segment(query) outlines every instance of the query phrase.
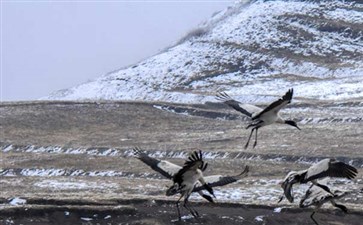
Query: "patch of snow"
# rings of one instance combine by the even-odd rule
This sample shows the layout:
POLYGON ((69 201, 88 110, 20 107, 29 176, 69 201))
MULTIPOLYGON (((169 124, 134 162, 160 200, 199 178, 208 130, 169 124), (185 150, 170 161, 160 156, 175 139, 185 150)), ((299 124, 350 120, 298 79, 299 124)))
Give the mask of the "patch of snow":
POLYGON ((42 180, 42 181, 34 183, 34 187, 35 186, 42 188, 50 188, 54 190, 75 190, 96 189, 104 189, 109 188, 114 189, 118 187, 118 185, 116 184, 109 183, 105 184, 105 183, 100 184, 96 182, 78 182, 80 181, 74 182, 69 181, 53 180, 42 180))
POLYGON ((244 217, 240 216, 237 216, 237 218, 243 221, 245 220, 244 217))
POLYGON ((13 146, 11 145, 9 145, 2 150, 5 152, 7 152, 13 149, 13 146))
POLYGON ((15 222, 11 219, 6 219, 5 221, 7 225, 10 224, 15 224, 15 222))
POLYGON ((282 207, 276 207, 278 208, 274 208, 273 212, 274 210, 274 213, 280 213, 282 211, 282 207))
MULTIPOLYGON (((181 215, 181 220, 185 220, 183 221, 189 220, 195 218, 191 215, 183 215, 182 217, 181 215)), ((173 222, 173 223, 179 221, 179 219, 175 219, 170 221, 173 222)))
POLYGON ((9 203, 9 204, 14 205, 22 205, 26 204, 27 200, 26 202, 26 199, 18 198, 20 197, 16 197, 12 199, 9 203))
POLYGON ((103 218, 105 219, 109 219, 113 216, 110 215, 108 215, 103 218))
POLYGON ((26 176, 60 176, 65 174, 65 170, 63 169, 22 169, 21 174, 21 175, 26 176))
POLYGON ((12 169, 7 169, 9 170, 4 169, 0 169, 0 176, 13 177, 17 176, 16 175, 15 171, 12 169))
POLYGON ((263 215, 259 215, 261 216, 256 216, 255 219, 255 221, 259 222, 263 222, 264 220, 262 219, 266 216, 263 215))

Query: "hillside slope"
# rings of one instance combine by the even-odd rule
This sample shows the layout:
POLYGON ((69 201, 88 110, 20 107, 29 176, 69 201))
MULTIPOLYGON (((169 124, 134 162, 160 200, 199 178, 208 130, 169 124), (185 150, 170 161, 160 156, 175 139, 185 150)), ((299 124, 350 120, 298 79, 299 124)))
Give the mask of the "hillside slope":
POLYGON ((227 91, 232 95, 237 95, 240 100, 265 102, 269 100, 269 96, 281 95, 287 88, 294 87, 296 95, 303 99, 340 100, 363 97, 363 32, 363 5, 355 2, 329 1, 306 2, 302 1, 258 1, 252 3, 238 4, 214 15, 211 19, 193 31, 178 44, 154 56, 129 67, 105 75, 93 81, 69 89, 58 91, 44 98, 50 100, 83 100, 87 99, 128 100, 158 100, 175 102, 194 103, 212 100, 215 93, 220 90, 227 91))

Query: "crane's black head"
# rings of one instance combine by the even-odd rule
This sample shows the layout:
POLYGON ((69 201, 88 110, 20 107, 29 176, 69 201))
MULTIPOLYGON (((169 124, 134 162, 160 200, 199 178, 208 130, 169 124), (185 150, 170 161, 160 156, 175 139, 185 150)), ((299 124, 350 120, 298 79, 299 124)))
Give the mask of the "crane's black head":
POLYGON ((348 213, 348 209, 343 205, 339 204, 335 204, 335 207, 337 207, 341 209, 344 213, 348 213))
POLYGON ((294 184, 300 182, 300 181, 302 177, 302 176, 301 172, 297 171, 290 171, 286 176, 281 184, 281 188, 282 187, 288 183, 290 183, 294 184))
POLYGON ((282 182, 279 183, 284 191, 284 195, 279 199, 278 203, 282 201, 284 197, 285 196, 288 200, 288 201, 292 203, 294 200, 292 193, 292 189, 293 185, 294 184, 299 182, 301 178, 301 174, 300 173, 295 171, 290 171, 292 172, 289 172, 282 182))
POLYGON ((286 124, 296 127, 297 129, 302 130, 296 125, 298 124, 294 121, 290 120, 286 120, 285 123, 286 124))

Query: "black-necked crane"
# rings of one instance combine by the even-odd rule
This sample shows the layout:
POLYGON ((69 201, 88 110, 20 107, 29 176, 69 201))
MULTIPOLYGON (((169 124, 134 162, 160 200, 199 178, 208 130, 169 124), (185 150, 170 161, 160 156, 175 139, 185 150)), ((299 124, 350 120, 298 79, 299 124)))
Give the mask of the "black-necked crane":
POLYGON ((188 158, 185 162, 183 167, 173 176, 173 185, 167 190, 166 195, 169 196, 174 195, 179 192, 182 196, 177 200, 176 205, 178 213, 179 220, 181 220, 179 205, 180 200, 184 197, 184 202, 183 206, 196 218, 200 215, 198 213, 195 209, 188 205, 188 200, 194 188, 198 181, 199 181, 204 188, 215 198, 213 190, 205 181, 203 175, 202 170, 205 166, 205 162, 203 160, 201 151, 194 151, 188 158))
POLYGON ((331 189, 327 186, 327 182, 325 178, 324 180, 318 182, 319 186, 315 185, 317 184, 312 184, 307 190, 305 194, 301 200, 299 204, 300 208, 305 208, 311 206, 315 206, 315 208, 310 217, 314 222, 317 225, 319 225, 313 216, 322 205, 327 202, 331 202, 332 205, 340 209, 345 213, 349 212, 348 211, 346 207, 344 205, 336 203, 335 200, 340 198, 349 193, 349 191, 342 190, 336 189, 331 189))
MULTIPOLYGON (((222 186, 236 182, 241 179, 247 176, 249 169, 248 165, 240 174, 233 176, 214 175, 208 176, 202 176, 202 179, 197 179, 190 193, 190 186, 187 191, 182 189, 184 177, 190 177, 187 173, 191 168, 191 164, 196 164, 196 161, 202 161, 197 169, 193 169, 200 176, 205 169, 206 169, 208 164, 203 161, 202 158, 201 152, 194 152, 188 159, 185 163, 184 167, 177 165, 165 160, 159 160, 149 156, 143 151, 139 148, 133 148, 134 152, 138 159, 139 159, 154 170, 158 172, 165 177, 174 181, 173 186, 168 189, 167 194, 169 196, 181 193, 181 196, 177 202, 178 215, 180 220, 179 201, 184 197, 184 205, 191 213, 194 217, 198 217, 198 213, 194 210, 186 206, 189 197, 192 192, 196 192, 204 198, 210 202, 214 202, 211 196, 202 192, 205 190, 209 191, 214 187, 222 186)), ((193 183, 189 181, 188 183, 193 183)))
MULTIPOLYGON (((150 167, 150 168, 164 176, 165 178, 173 180, 174 175, 183 168, 180 166, 165 160, 161 160, 148 156, 144 151, 139 148, 135 147, 133 150, 138 159, 139 159, 144 163, 150 167)), ((218 187, 227 185, 238 181, 243 178, 247 176, 249 171, 249 167, 247 165, 240 174, 227 176, 221 175, 216 175, 204 176, 205 182, 211 187, 218 187)), ((213 203, 212 197, 208 195, 203 192, 205 189, 203 185, 198 181, 193 190, 193 192, 197 192, 201 196, 207 200, 213 203)), ((203 173, 207 167, 208 163, 205 163, 202 169, 203 173)))
POLYGON ((291 202, 293 202, 292 189, 293 185, 297 183, 304 183, 311 182, 316 185, 324 189, 328 192, 330 191, 324 185, 320 185, 317 181, 317 179, 328 177, 339 177, 343 178, 352 179, 356 177, 358 172, 357 169, 343 162, 338 161, 334 159, 329 159, 324 159, 313 165, 307 169, 299 171, 290 171, 284 179, 281 185, 284 191, 284 195, 280 197, 279 203, 283 198, 285 194, 287 199, 291 202))
POLYGON ((246 149, 248 146, 252 135, 255 130, 255 141, 253 147, 257 146, 257 139, 258 129, 265 126, 276 123, 283 124, 287 124, 295 127, 300 130, 295 121, 291 120, 285 120, 279 115, 279 111, 284 107, 291 102, 293 95, 293 89, 289 89, 281 98, 273 102, 264 109, 261 108, 254 105, 244 104, 231 98, 227 93, 221 92, 216 95, 216 98, 236 110, 251 118, 252 122, 245 128, 247 129, 252 127, 252 129, 247 142, 244 147, 246 149))

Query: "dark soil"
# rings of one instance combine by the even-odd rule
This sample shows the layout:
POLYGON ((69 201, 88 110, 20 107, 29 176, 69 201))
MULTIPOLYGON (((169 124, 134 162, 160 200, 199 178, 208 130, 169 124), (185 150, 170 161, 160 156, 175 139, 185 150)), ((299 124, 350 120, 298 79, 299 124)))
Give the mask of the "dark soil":
MULTIPOLYGON (((100 206, 88 205, 66 205, 60 206, 42 205, 26 207, 19 207, 0 212, 0 224, 19 224, 40 225, 57 224, 61 225, 86 224, 92 225, 101 224, 148 224, 152 225, 163 224, 209 224, 213 225, 228 224, 265 224, 278 225, 282 224, 297 225, 309 225, 314 224, 310 218, 312 210, 290 209, 282 209, 280 213, 274 212, 272 207, 251 205, 226 204, 197 203, 193 202, 189 203, 201 214, 199 218, 192 217, 186 210, 182 208, 182 220, 178 220, 175 203, 171 201, 162 201, 136 200, 127 205, 100 206)), ((323 224, 360 225, 363 218, 363 212, 353 212, 349 214, 345 214, 338 210, 329 211, 324 210, 315 214, 314 218, 323 224)))

